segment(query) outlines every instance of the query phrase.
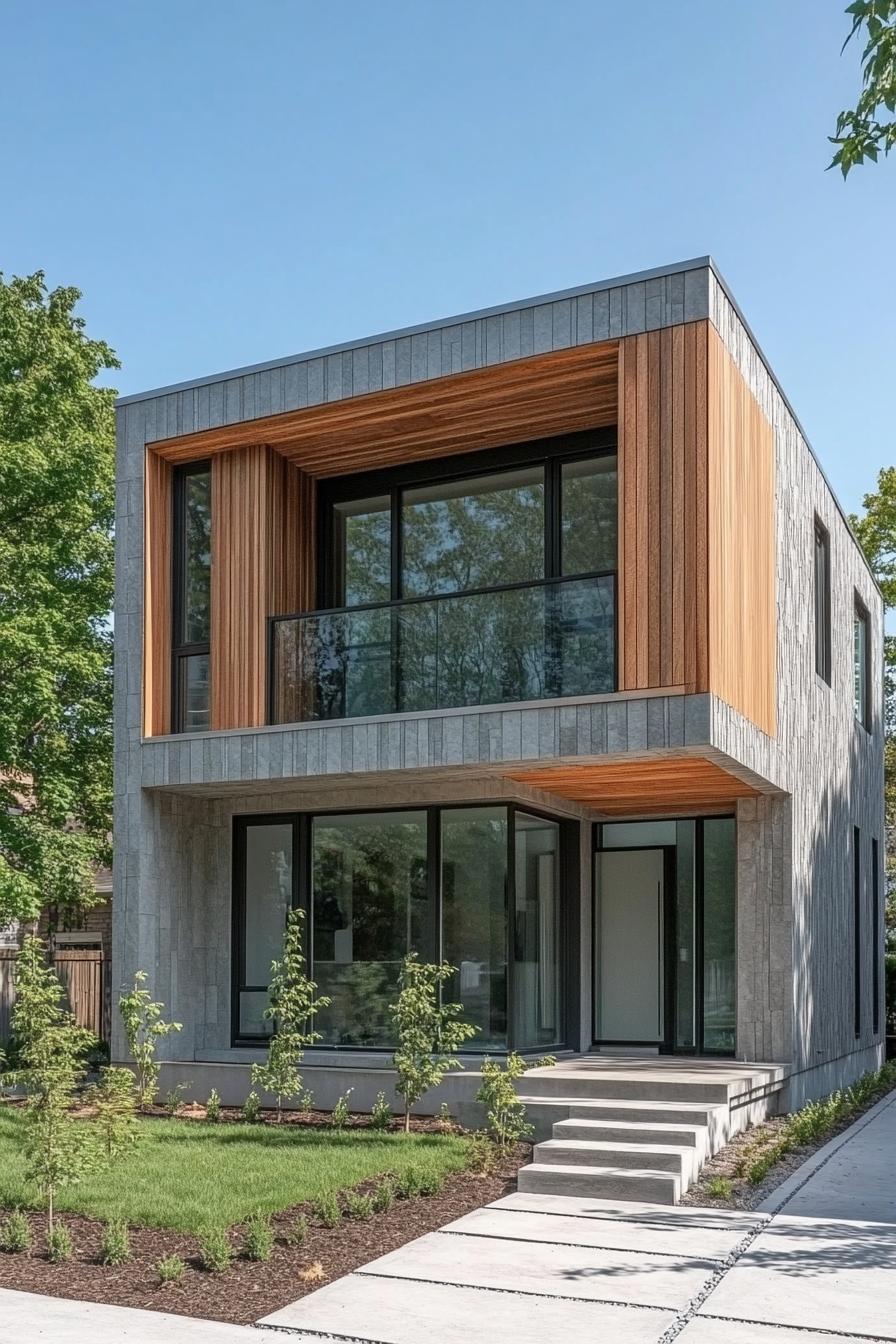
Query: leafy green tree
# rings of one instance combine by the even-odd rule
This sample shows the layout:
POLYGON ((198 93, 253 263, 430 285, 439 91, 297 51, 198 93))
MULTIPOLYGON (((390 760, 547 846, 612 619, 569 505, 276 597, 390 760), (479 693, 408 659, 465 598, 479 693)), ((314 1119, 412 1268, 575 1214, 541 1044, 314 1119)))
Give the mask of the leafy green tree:
POLYGON ((398 999, 390 1009, 395 1025, 398 1044, 392 1060, 398 1076, 395 1089, 405 1102, 405 1132, 409 1133, 411 1107, 433 1088, 439 1085, 450 1069, 462 1066, 455 1056, 460 1047, 478 1031, 477 1026, 458 1020, 464 1005, 441 1002, 441 986, 455 974, 455 968, 446 963, 434 964, 419 963, 416 953, 409 953, 404 959, 399 985, 398 999))
POLYGON ((16 996, 11 1021, 18 1045, 19 1065, 12 1078, 26 1089, 24 1146, 26 1179, 36 1185, 47 1208, 47 1236, 49 1244, 53 1243, 56 1196, 61 1187, 78 1182, 96 1165, 96 1147, 91 1126, 72 1117, 71 1108, 85 1071, 84 1055, 95 1042, 93 1034, 77 1025, 73 1016, 64 1006, 64 989, 46 959, 44 944, 36 937, 26 937, 16 964, 15 979, 16 996))
POLYGON ((75 309, 80 293, 72 288, 47 289, 42 272, 26 277, 0 278, 0 746, 0 921, 35 918, 44 906, 66 909, 92 903, 95 865, 108 861, 111 818, 111 648, 113 481, 114 446, 112 390, 95 386, 97 375, 118 365, 109 345, 88 338, 75 309))
MULTIPOLYGON (((881 589, 886 607, 890 609, 896 607, 896 467, 886 467, 879 472, 876 490, 863 496, 863 516, 851 516, 851 523, 881 589)), ((885 817, 887 840, 885 851, 887 883, 887 932, 891 952, 896 952, 896 635, 884 634, 884 725, 885 817)), ((896 1007, 888 993, 890 1012, 896 1011, 896 1007)))
POLYGON ((845 179, 851 169, 869 159, 876 163, 881 149, 886 156, 896 143, 896 15, 896 0, 855 0, 844 11, 853 18, 851 28, 844 43, 844 49, 853 38, 863 32, 865 44, 862 53, 862 90, 854 108, 842 111, 838 116, 835 135, 828 138, 837 148, 830 167, 839 166, 845 179))
POLYGON ((85 1099, 93 1109, 95 1123, 100 1136, 102 1149, 108 1164, 117 1156, 135 1145, 138 1137, 136 1117, 136 1089, 134 1073, 129 1069, 120 1067, 104 1067, 101 1072, 99 1083, 93 1085, 87 1091, 85 1099))
POLYGON ((322 1037, 313 1027, 314 1013, 329 1005, 330 999, 325 996, 316 997, 317 984, 307 976, 302 943, 303 911, 296 909, 288 913, 282 959, 272 961, 268 1005, 264 1012, 264 1018, 274 1024, 274 1032, 269 1041, 267 1062, 263 1065, 252 1065, 251 1082, 277 1096, 277 1120, 281 1120, 283 1100, 298 1096, 302 1093, 302 1078, 299 1068, 306 1048, 322 1037))
POLYGON ((144 987, 148 978, 146 971, 138 970, 135 974, 133 989, 120 995, 119 1008, 130 1053, 135 1063, 137 1103, 142 1110, 154 1100, 157 1091, 160 1066, 155 1057, 157 1041, 174 1032, 180 1031, 183 1027, 179 1022, 165 1021, 161 1015, 165 1004, 152 1000, 150 993, 144 987))

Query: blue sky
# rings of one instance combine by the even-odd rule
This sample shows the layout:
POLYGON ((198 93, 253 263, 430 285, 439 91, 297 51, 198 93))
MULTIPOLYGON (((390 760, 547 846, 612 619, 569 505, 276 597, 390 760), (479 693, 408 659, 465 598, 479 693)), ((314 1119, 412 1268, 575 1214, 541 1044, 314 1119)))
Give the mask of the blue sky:
POLYGON ((842 178, 825 170, 834 115, 858 93, 858 49, 838 54, 847 27, 842 0, 652 0, 635 5, 599 0, 349 0, 337 5, 308 0, 77 0, 2 0, 0 269, 11 275, 44 268, 51 284, 77 284, 91 333, 109 340, 123 361, 115 385, 129 392, 705 253, 715 255, 846 506, 856 509, 881 466, 894 462, 896 159, 842 178))

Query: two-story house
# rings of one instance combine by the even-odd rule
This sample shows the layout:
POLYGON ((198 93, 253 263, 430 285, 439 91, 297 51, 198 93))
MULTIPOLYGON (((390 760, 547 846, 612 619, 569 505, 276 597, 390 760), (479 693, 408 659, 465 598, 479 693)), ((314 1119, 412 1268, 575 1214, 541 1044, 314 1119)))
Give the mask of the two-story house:
POLYGON ((360 1109, 387 1083, 391 1037, 389 1010, 402 957, 411 949, 457 968, 450 991, 479 1030, 452 1096, 476 1088, 475 1052, 723 1059, 777 1065, 791 1106, 845 1083, 881 1061, 883 1024, 882 602, 872 576, 794 414, 711 259, 703 258, 120 399, 118 404, 114 976, 123 985, 139 967, 184 1031, 164 1040, 169 1075, 238 1102, 264 1049, 266 988, 289 906, 305 909, 312 976, 332 1002, 316 1023, 324 1039, 307 1057, 308 1079, 323 1102, 352 1086, 360 1109))

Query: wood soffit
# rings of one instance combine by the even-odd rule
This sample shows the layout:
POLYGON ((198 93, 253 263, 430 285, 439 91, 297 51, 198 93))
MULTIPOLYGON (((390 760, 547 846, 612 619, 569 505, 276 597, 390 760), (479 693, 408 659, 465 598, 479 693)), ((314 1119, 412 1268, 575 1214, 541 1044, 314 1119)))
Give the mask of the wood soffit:
POLYGON ((170 463, 181 463, 252 444, 265 443, 313 477, 320 478, 616 424, 617 418, 617 341, 610 341, 569 349, 347 398, 342 400, 151 443, 147 447, 170 463))
POLYGON ((757 796, 758 790, 705 757, 663 757, 648 760, 555 766, 507 771, 506 777, 589 807, 608 816, 642 815, 646 813, 679 811, 684 808, 700 808, 731 804, 740 798, 757 796))

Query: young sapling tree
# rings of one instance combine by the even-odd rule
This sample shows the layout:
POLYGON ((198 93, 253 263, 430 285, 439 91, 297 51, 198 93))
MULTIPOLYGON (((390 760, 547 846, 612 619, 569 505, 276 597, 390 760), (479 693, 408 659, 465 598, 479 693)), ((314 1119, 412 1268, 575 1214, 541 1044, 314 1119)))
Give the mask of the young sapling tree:
POLYGON ((136 1117, 136 1084, 133 1072, 129 1068, 107 1066, 102 1069, 99 1082, 93 1085, 87 1090, 85 1098, 94 1111, 94 1120, 100 1139, 101 1148, 107 1164, 111 1164, 115 1158, 134 1146, 139 1138, 136 1117))
POLYGON ((398 1075, 395 1090, 404 1100, 404 1133, 410 1133, 410 1108, 432 1088, 439 1085, 450 1069, 462 1066, 455 1056, 460 1047, 480 1029, 458 1019, 464 1007, 459 1003, 441 1003, 441 987, 455 972, 448 963, 428 964, 419 962, 416 953, 409 953, 404 960, 400 977, 398 1000, 389 1008, 395 1024, 398 1044, 392 1061, 398 1075))
POLYGON ((515 1083, 529 1068, 550 1066, 555 1063, 554 1057, 547 1056, 537 1061, 527 1061, 514 1051, 507 1055, 505 1065, 487 1058, 481 1064, 482 1083, 475 1098, 485 1106, 489 1138, 503 1151, 533 1132, 532 1127, 525 1119, 525 1106, 515 1091, 515 1083))
POLYGON ((325 996, 316 997, 317 984, 308 977, 302 943, 303 911, 296 909, 290 911, 287 919, 282 958, 272 962, 268 994, 269 1001, 263 1017, 275 1026, 269 1042, 267 1063, 252 1065, 251 1082, 275 1095, 277 1100, 277 1121, 281 1120, 283 1100, 303 1095, 302 1077, 299 1068, 306 1048, 322 1037, 313 1027, 314 1014, 320 1009, 329 1006, 331 999, 325 996))
POLYGON ((133 989, 120 995, 119 1008, 130 1053, 134 1060, 137 1085, 137 1097, 139 1108, 143 1111, 154 1099, 157 1091, 160 1065, 156 1059, 156 1046, 159 1039, 182 1029, 180 1022, 166 1021, 162 1018, 164 1003, 153 1001, 145 985, 148 978, 146 971, 138 970, 135 974, 133 989))
POLYGON ((25 1176, 36 1185, 47 1208, 47 1245, 54 1245, 54 1218, 57 1193, 61 1187, 78 1182, 95 1166, 97 1153, 90 1126, 70 1113, 85 1072, 84 1054, 96 1042, 91 1032, 79 1027, 64 1005, 64 989, 55 973, 46 961, 44 944, 33 935, 25 939, 15 969, 15 999, 11 1024, 18 1048, 18 1067, 10 1078, 25 1088, 25 1176))

